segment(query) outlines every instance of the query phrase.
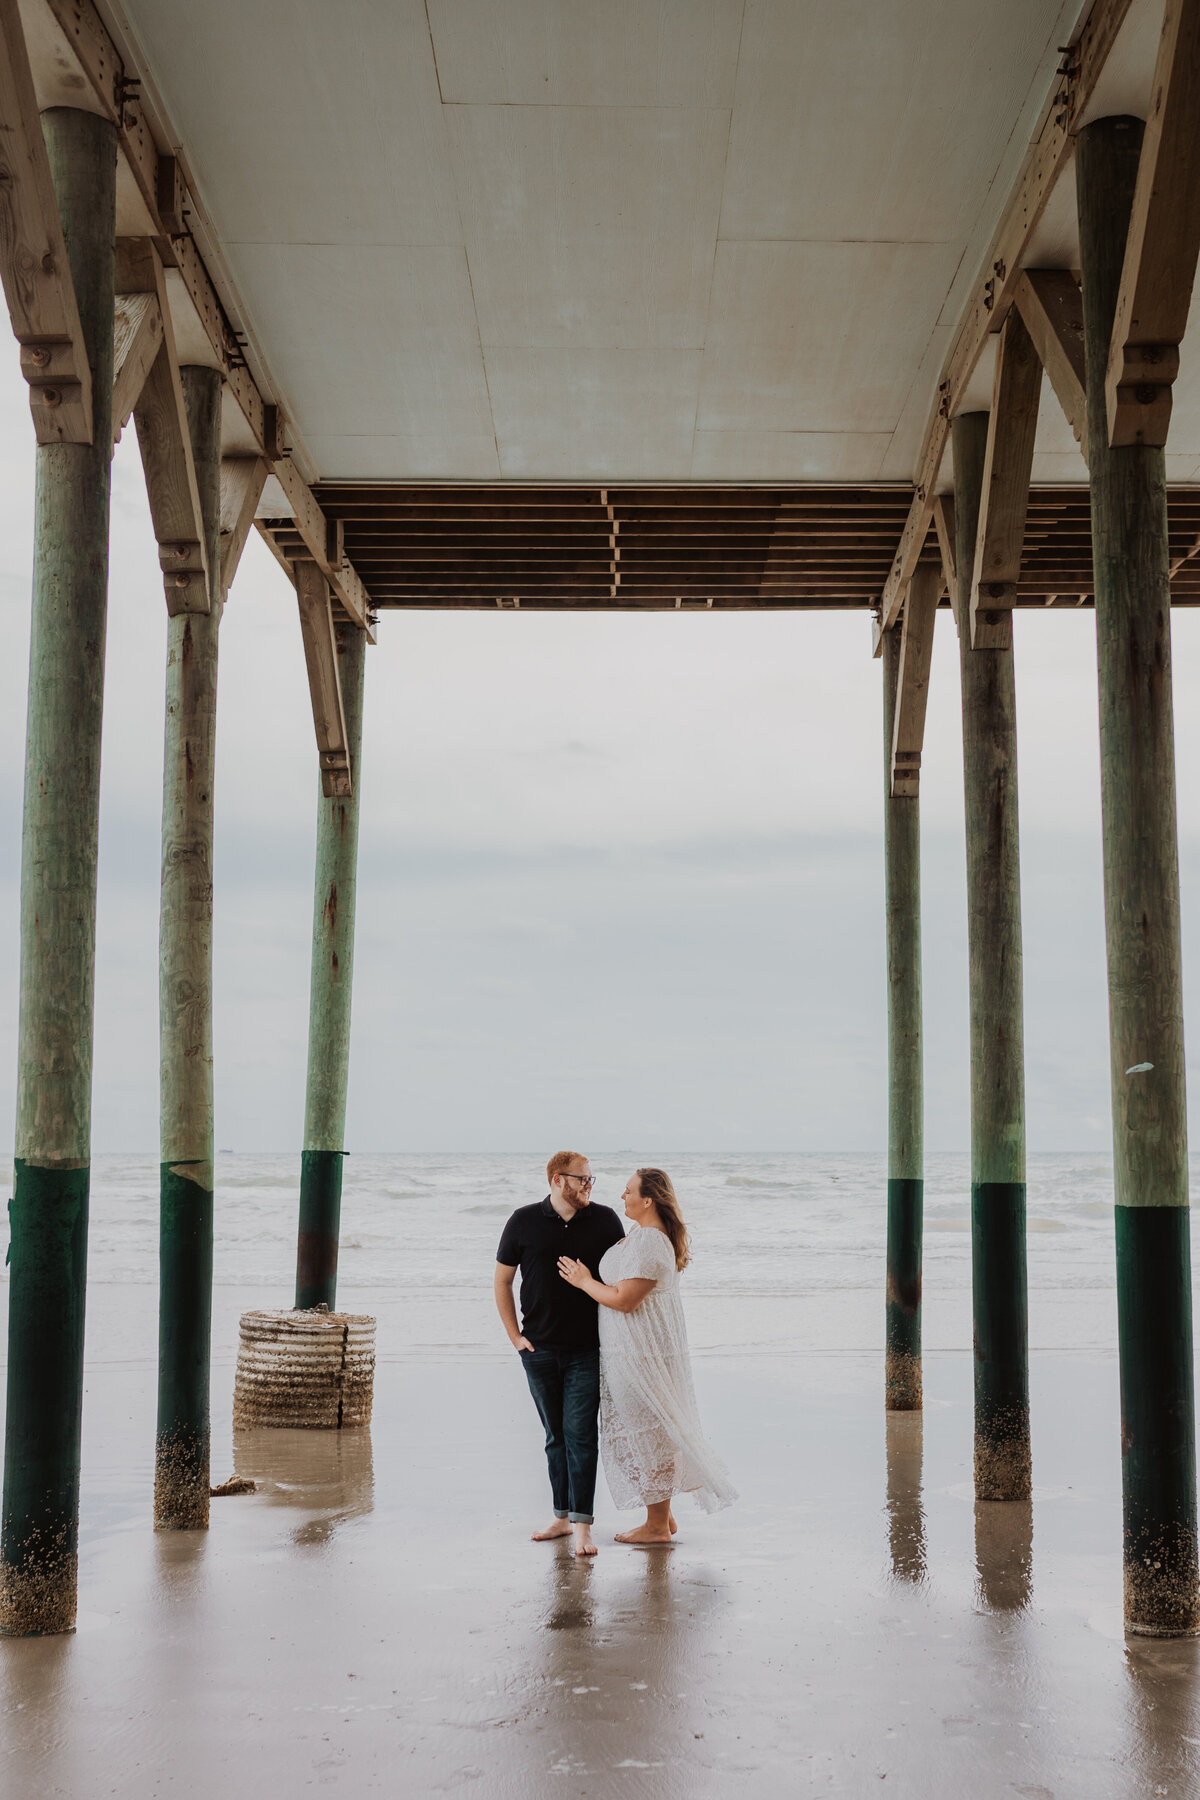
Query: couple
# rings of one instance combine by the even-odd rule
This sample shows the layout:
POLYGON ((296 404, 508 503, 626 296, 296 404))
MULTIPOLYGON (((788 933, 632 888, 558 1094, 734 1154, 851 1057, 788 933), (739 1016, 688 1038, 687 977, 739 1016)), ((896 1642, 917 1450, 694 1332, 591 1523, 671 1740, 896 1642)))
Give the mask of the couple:
POLYGON ((646 1522, 616 1539, 634 1545, 669 1544, 676 1527, 670 1504, 674 1493, 689 1492, 710 1512, 737 1498, 727 1474, 703 1436, 693 1388, 677 1275, 689 1261, 688 1235, 670 1179, 662 1170, 643 1168, 632 1175, 623 1193, 628 1235, 610 1208, 589 1203, 594 1180, 585 1156, 560 1151, 546 1165, 551 1190, 543 1202, 518 1209, 509 1219, 498 1247, 495 1292, 500 1317, 522 1363, 543 1426, 555 1516, 552 1525, 532 1535, 539 1541, 572 1535, 575 1556, 596 1555, 591 1529, 599 1447, 602 1443, 607 1483, 618 1508, 646 1506, 646 1522), (512 1285, 520 1269, 522 1318, 519 1326, 512 1285))

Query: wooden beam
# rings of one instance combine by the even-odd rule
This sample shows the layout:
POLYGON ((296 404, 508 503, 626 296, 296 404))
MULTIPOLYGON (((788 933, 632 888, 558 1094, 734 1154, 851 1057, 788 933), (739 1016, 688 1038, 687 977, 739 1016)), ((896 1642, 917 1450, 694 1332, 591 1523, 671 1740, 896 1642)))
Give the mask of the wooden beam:
POLYGON ((157 299, 162 325, 162 338, 133 410, 161 566, 169 617, 186 612, 208 614, 210 605, 204 523, 192 451, 190 432, 161 260, 154 244, 147 240, 120 240, 117 249, 118 284, 127 292, 153 294, 157 299))
POLYGON ((883 633, 895 623, 927 536, 936 486, 954 416, 989 335, 995 330, 1011 304, 1022 258, 1051 193, 1073 152, 1074 131, 1090 100, 1132 0, 1095 0, 1068 51, 1062 82, 1048 106, 1009 203, 978 274, 945 362, 918 462, 913 502, 882 593, 873 653, 880 654, 883 633))
MULTIPOLYGON (((230 390, 243 413, 258 449, 268 451, 267 404, 245 362, 240 344, 192 235, 172 229, 181 224, 191 199, 177 161, 161 155, 124 64, 92 0, 46 0, 89 85, 108 117, 117 125, 121 147, 154 224, 165 240, 230 390)), ((284 458, 273 467, 298 517, 304 516, 303 535, 317 529, 314 511, 320 517, 318 565, 322 565, 347 613, 374 640, 369 597, 351 564, 330 564, 324 515, 291 460, 284 458)), ((16 0, 2 0, 15 11, 16 0)))
POLYGON ((946 590, 952 601, 956 585, 956 534, 953 496, 946 494, 935 497, 933 517, 942 565, 942 577, 946 590))
POLYGON ((324 575, 314 562, 304 561, 295 565, 297 598, 321 772, 323 794, 327 797, 348 796, 352 791, 351 768, 338 665, 337 649, 329 585, 324 575))
POLYGON ((296 564, 291 558, 299 556, 303 548, 302 543, 289 552, 280 541, 279 535, 272 528, 272 521, 255 517, 252 524, 277 562, 294 587, 296 578, 295 573, 296 564))
POLYGON ((1002 649, 1011 642, 1011 605, 1020 577, 1042 375, 1042 367, 1019 310, 1009 312, 1000 336, 988 429, 981 502, 970 601, 970 644, 973 649, 1002 649))
POLYGON ((117 126, 121 148, 134 179, 153 219, 159 224, 157 209, 158 166, 159 154, 134 83, 128 82, 126 69, 110 35, 91 0, 45 0, 94 95, 105 115, 117 126))
POLYGON ((256 444, 260 449, 267 450, 265 418, 266 404, 242 356, 238 338, 228 318, 193 237, 189 235, 177 235, 170 238, 175 265, 192 301, 210 344, 220 364, 230 391, 240 408, 256 444))
POLYGON ((84 343, 59 211, 49 164, 17 0, 0 0, 0 273, 14 333, 21 347, 20 364, 27 383, 37 442, 92 443, 92 378, 84 343))
POLYGON ((933 569, 919 567, 912 580, 904 611, 891 754, 891 797, 918 797, 919 781, 935 620, 942 583, 941 572, 933 569))
POLYGON ((1082 296, 1078 282, 1068 270, 1022 270, 1014 289, 1014 300, 1053 389, 1086 460, 1086 412, 1082 296))
POLYGON ((352 565, 345 561, 338 567, 330 559, 329 522, 312 492, 289 456, 283 456, 273 464, 272 470, 293 509, 293 523, 322 574, 329 582, 352 621, 367 632, 370 641, 375 642, 369 596, 352 565))
POLYGON ((1174 384, 1179 368, 1179 346, 1185 334, 1200 245, 1200 0, 1167 0, 1141 154, 1106 371, 1105 394, 1110 446, 1166 445, 1174 384))
POLYGON ((163 333, 162 313, 156 295, 148 292, 118 294, 115 299, 114 324, 113 440, 117 442, 139 398, 162 341, 163 333))
POLYGON ((265 459, 249 457, 225 457, 221 465, 220 488, 221 575, 223 593, 227 594, 232 584, 252 525, 268 472, 265 459))

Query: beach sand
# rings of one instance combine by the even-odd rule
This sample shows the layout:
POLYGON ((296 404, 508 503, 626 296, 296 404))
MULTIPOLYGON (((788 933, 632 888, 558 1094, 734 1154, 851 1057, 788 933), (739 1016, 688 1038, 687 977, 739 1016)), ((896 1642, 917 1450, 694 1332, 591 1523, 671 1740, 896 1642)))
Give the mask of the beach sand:
POLYGON ((701 1408, 744 1496, 734 1510, 708 1518, 683 1501, 677 1547, 640 1553, 611 1544, 623 1523, 600 1490, 594 1565, 527 1538, 549 1516, 539 1428, 515 1359, 430 1345, 394 1292, 375 1296, 381 1352, 370 1433, 252 1433, 232 1445, 229 1421, 237 1311, 278 1296, 217 1289, 213 1479, 239 1472, 261 1483, 256 1494, 214 1500, 210 1533, 156 1536, 151 1529, 154 1290, 108 1286, 90 1296, 79 1631, 71 1637, 0 1644, 4 1729, 3 1791, 16 1797, 265 1800, 298 1792, 615 1800, 757 1800, 795 1794, 1114 1800, 1200 1793, 1200 1645, 1122 1640, 1116 1360, 1112 1353, 1038 1351, 1033 1360, 1035 1499, 1032 1509, 972 1504, 970 1353, 947 1349, 927 1356, 925 1416, 884 1416, 880 1357, 851 1351, 712 1350, 696 1358, 701 1408))

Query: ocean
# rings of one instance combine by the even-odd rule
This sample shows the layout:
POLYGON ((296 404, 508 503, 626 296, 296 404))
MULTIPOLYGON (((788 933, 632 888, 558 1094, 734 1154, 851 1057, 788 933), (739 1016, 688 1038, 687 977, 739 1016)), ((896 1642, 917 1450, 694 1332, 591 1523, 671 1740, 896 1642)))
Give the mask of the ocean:
MULTIPOLYGON (((694 1258, 682 1286, 693 1346, 697 1355, 876 1349, 882 1344, 886 1167, 881 1153, 680 1153, 655 1156, 672 1175, 692 1235, 694 1258)), ((381 1312, 381 1356, 487 1356, 509 1354, 493 1310, 491 1281, 496 1245, 507 1214, 546 1193, 542 1159, 534 1154, 355 1154, 346 1159, 338 1303, 348 1309, 381 1312)), ((1030 1340, 1033 1348, 1095 1350, 1116 1347, 1111 1162, 1104 1155, 1032 1155, 1028 1170, 1030 1340)), ((221 1318, 243 1304, 290 1305, 299 1163, 298 1155, 222 1153, 217 1157, 214 1279, 221 1318)), ((105 1155, 93 1165, 88 1287, 152 1288, 156 1280, 158 1164, 148 1156, 105 1155)), ((929 1350, 970 1348, 969 1172, 966 1155, 942 1154, 926 1158, 924 1328, 929 1350)), ((620 1209, 620 1193, 637 1160, 632 1153, 592 1154, 596 1201, 620 1209)), ((152 1295, 134 1310, 153 1321, 152 1295)))

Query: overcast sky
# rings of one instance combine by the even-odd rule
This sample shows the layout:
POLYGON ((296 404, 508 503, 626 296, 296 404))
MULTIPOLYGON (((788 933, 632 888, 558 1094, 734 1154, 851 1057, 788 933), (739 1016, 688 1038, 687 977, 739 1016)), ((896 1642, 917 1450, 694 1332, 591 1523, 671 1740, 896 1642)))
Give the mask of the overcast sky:
MULTIPOLYGON (((385 613, 367 668, 356 991, 348 1145, 362 1149, 871 1149, 885 1145, 880 682, 866 617, 817 614, 553 615, 385 613)), ((234 1149, 296 1149, 301 1138, 317 766, 294 598, 277 565, 252 536, 222 625, 216 847, 216 1076, 218 1145, 234 1149)), ((1093 616, 1060 610, 1016 615, 1030 1149, 1109 1148, 1093 616)), ((157 912, 165 610, 133 432, 115 455, 101 834, 94 1148, 153 1151, 157 1143, 157 912)), ((948 613, 938 623, 923 776, 928 1147, 961 1150, 968 1142, 966 947, 957 645, 948 613)), ((14 1102, 19 862, 34 444, 15 348, 0 361, 0 730, 0 1141, 10 1141, 14 1102)), ((1188 1002, 1200 995, 1200 626, 1200 614, 1175 613, 1175 670, 1188 1002)))

